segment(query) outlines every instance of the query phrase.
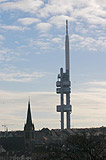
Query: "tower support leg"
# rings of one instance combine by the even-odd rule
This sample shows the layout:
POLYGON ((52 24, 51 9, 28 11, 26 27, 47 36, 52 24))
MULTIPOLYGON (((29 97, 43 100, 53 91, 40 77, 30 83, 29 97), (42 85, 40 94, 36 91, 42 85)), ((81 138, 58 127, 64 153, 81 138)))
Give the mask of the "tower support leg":
POLYGON ((70 112, 69 110, 66 114, 67 118, 67 129, 70 129, 70 112))
MULTIPOLYGON (((66 123, 67 129, 70 129, 70 111, 67 111, 66 116, 66 123)), ((70 94, 68 94, 70 93, 66 94, 66 105, 70 105, 70 94)))
POLYGON ((61 129, 64 129, 64 112, 61 112, 61 129))
POLYGON ((60 69, 61 79, 61 129, 64 129, 64 110, 63 106, 64 104, 64 100, 63 87, 63 68, 60 69))

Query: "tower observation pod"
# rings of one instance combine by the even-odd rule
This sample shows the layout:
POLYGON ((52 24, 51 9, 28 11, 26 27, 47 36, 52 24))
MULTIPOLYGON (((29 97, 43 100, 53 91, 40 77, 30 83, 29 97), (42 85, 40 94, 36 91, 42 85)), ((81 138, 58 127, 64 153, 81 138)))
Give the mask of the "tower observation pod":
POLYGON ((69 50, 69 42, 68 27, 68 20, 66 20, 66 29, 65 44, 65 64, 66 68, 65 69, 65 73, 63 72, 63 68, 60 68, 60 73, 58 75, 58 79, 56 83, 56 93, 59 94, 60 94, 60 105, 57 105, 57 112, 60 112, 61 114, 61 129, 64 129, 64 112, 66 112, 66 128, 69 129, 70 129, 70 115, 72 111, 72 106, 70 104, 70 96, 71 90, 70 86, 71 88, 70 75, 70 65, 69 50), (64 102, 64 97, 66 97, 66 99, 64 102))

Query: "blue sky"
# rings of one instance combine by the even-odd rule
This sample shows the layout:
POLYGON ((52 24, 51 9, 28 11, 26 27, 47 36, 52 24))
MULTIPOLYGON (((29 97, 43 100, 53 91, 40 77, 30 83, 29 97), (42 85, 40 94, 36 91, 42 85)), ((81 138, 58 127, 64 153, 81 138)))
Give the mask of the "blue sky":
POLYGON ((19 129, 23 129, 25 121, 26 115, 28 97, 31 96, 31 102, 33 119, 36 129, 40 129, 44 127, 55 128, 60 128, 60 115, 56 111, 56 106, 59 102, 59 98, 55 91, 55 84, 60 67, 64 67, 64 52, 65 30, 65 20, 68 19, 69 23, 70 49, 71 73, 72 87, 71 102, 73 106, 72 119, 72 127, 92 127, 105 126, 106 120, 106 52, 106 0, 75 0, 21 0, 0 0, 0 114, 1 112, 0 121, 0 129, 3 131, 2 124, 7 124, 10 130, 19 129))

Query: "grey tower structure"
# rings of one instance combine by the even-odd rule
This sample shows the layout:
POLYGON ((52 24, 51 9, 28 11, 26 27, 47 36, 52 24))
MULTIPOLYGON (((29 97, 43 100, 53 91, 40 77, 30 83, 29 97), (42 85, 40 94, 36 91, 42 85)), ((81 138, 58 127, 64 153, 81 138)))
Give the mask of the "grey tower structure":
POLYGON ((66 128, 69 129, 70 129, 70 115, 72 111, 72 106, 70 104, 70 95, 71 91, 70 86, 71 86, 70 77, 70 67, 69 52, 69 42, 68 27, 68 20, 66 20, 66 29, 65 44, 65 61, 66 69, 64 74, 63 69, 64 68, 60 68, 60 74, 58 74, 58 81, 56 83, 57 88, 56 89, 57 94, 60 94, 60 102, 61 104, 57 106, 57 112, 61 112, 61 129, 64 129, 64 112, 66 112, 66 128), (65 103, 64 98, 66 95, 66 101, 65 103))

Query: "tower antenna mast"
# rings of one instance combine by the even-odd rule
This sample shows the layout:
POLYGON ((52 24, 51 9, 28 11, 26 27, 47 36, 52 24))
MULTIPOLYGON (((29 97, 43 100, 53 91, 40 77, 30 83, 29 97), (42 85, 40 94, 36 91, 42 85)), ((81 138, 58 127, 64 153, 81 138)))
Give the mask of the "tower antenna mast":
POLYGON ((72 111, 72 105, 70 103, 70 95, 71 91, 70 86, 71 88, 70 75, 70 65, 69 50, 69 42, 68 27, 68 20, 66 20, 66 28, 65 43, 65 63, 66 69, 64 74, 63 69, 64 68, 60 68, 60 74, 58 74, 58 81, 56 83, 57 88, 56 89, 57 94, 60 94, 60 105, 57 105, 57 112, 61 112, 61 129, 64 129, 64 112, 66 112, 66 128, 69 129, 70 129, 70 114, 72 111), (66 105, 64 101, 64 96, 66 95, 66 105))

